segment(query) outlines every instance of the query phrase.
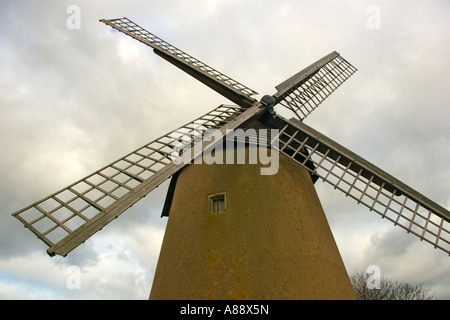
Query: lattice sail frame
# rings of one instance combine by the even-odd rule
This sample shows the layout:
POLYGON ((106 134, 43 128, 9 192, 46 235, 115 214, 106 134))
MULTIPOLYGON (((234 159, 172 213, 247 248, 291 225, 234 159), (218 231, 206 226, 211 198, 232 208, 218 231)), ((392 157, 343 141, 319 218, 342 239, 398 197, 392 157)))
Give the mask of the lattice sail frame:
MULTIPOLYGON (((199 138, 203 133, 209 130, 232 127, 245 121, 257 113, 258 105, 251 110, 235 106, 222 105, 203 116, 157 139, 61 190, 13 214, 19 220, 40 239, 50 247, 47 251, 51 256, 55 254, 65 255, 124 211, 183 167, 187 161, 175 165, 174 157, 179 157, 179 150, 185 149, 186 144, 191 144, 193 149, 196 142, 202 142, 199 138)), ((192 152, 191 157, 196 156, 192 152)))
MULTIPOLYGON (((239 105, 239 107, 222 105, 204 116, 159 138, 105 167, 65 188, 13 214, 18 219, 50 247, 47 251, 50 255, 59 254, 64 256, 140 199, 183 167, 186 162, 174 163, 174 155, 189 145, 193 148, 202 139, 196 139, 208 130, 215 129, 225 132, 229 129, 234 129, 249 120, 254 119, 266 112, 264 108, 280 104, 293 112, 300 121, 294 119, 286 120, 274 114, 264 117, 268 122, 279 122, 273 127, 281 129, 277 138, 280 147, 280 151, 310 171, 312 175, 318 176, 348 196, 425 241, 450 254, 450 212, 363 159, 301 122, 325 99, 357 70, 336 52, 332 52, 277 86, 271 106, 265 101, 261 103, 250 97, 256 92, 219 72, 150 33, 126 18, 101 21, 153 48, 157 54, 196 78, 239 105)), ((209 146, 201 146, 200 155, 209 146)), ((199 155, 194 152, 187 152, 192 157, 199 155)))
POLYGON ((288 120, 283 119, 284 124, 277 137, 280 151, 332 186, 378 214, 383 218, 392 222, 403 229, 449 254, 450 254, 450 212, 372 164, 301 122, 294 119, 288 120), (307 164, 312 162, 313 166, 307 164))
POLYGON ((202 62, 151 33, 127 18, 125 17, 117 19, 101 19, 100 21, 133 38, 153 48, 154 52, 199 80, 209 86, 235 103, 243 107, 250 107, 256 100, 250 97, 258 93, 244 85, 202 62))
POLYGON ((338 53, 334 51, 311 65, 285 81, 276 87, 277 93, 273 95, 276 99, 276 102, 294 113, 299 120, 303 120, 313 111, 344 82, 358 70, 347 61, 338 53))

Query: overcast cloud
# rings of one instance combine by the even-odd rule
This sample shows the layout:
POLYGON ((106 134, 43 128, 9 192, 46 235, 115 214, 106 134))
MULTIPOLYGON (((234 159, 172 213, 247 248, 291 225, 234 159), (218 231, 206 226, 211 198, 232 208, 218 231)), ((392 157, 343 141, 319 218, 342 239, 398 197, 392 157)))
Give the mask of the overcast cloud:
MULTIPOLYGON (((60 1, 2 0, 0 6, 0 143, 2 153, 0 160, 0 299, 148 299, 166 222, 160 215, 167 187, 165 183, 66 257, 47 257, 47 247, 12 217, 11 213, 60 189, 221 104, 230 102, 155 55, 149 48, 111 29, 97 20, 126 16, 163 39, 264 95, 274 93, 276 85, 334 49, 360 70, 306 119, 306 123, 370 161, 446 208, 450 210, 450 125, 450 84, 447 74, 450 69, 450 4, 447 0, 421 1, 287 1, 236 0, 194 1, 60 1), (80 29, 69 29, 67 7, 77 5, 80 10, 80 29), (67 283, 74 271, 71 264, 80 270, 80 289, 69 289, 67 283), (371 6, 380 12, 379 28, 371 28, 373 13, 371 6)), ((379 217, 321 182, 316 187, 348 272, 363 271, 370 265, 378 265, 383 276, 399 281, 422 282, 440 299, 450 299, 450 257, 379 217)))

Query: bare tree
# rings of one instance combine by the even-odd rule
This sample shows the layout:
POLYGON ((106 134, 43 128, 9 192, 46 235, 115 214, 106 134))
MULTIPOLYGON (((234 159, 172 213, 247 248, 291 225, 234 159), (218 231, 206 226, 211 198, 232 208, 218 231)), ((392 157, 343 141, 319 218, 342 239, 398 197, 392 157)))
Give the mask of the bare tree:
POLYGON ((350 278, 355 291, 356 295, 359 300, 430 300, 435 299, 434 295, 430 293, 430 289, 423 288, 423 283, 416 284, 412 284, 405 282, 400 282, 394 281, 381 277, 376 287, 369 285, 371 275, 364 272, 355 272, 350 278))

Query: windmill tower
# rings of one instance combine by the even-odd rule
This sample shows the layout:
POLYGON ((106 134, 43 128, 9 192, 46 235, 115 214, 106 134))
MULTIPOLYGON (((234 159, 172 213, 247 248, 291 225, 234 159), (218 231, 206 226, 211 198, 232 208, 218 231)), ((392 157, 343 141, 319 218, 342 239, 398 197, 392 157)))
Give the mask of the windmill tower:
POLYGON ((275 87, 277 92, 258 101, 252 97, 256 92, 162 40, 126 18, 100 21, 153 48, 155 53, 221 94, 237 105, 221 105, 203 116, 149 143, 61 190, 12 214, 49 246, 48 255, 66 255, 167 179, 171 180, 162 215, 169 216, 150 299, 297 299, 356 298, 313 185, 319 179, 422 240, 450 254, 450 212, 392 176, 302 122, 315 108, 357 70, 336 52, 330 53, 275 87), (295 117, 287 120, 274 111, 275 106, 286 107, 295 117), (259 161, 250 162, 255 153, 259 161))

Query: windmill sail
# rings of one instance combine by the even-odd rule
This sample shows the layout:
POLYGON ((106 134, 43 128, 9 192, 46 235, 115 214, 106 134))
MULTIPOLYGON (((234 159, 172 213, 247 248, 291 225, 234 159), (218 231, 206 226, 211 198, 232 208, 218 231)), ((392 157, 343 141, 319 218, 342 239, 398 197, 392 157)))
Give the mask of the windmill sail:
POLYGON ((249 107, 256 101, 251 96, 258 93, 220 72, 170 44, 159 38, 130 20, 126 18, 118 19, 101 19, 100 21, 153 48, 155 53, 162 57, 171 63, 175 65, 233 102, 243 107, 249 107))
POLYGON ((64 256, 114 219, 167 179, 175 175, 190 161, 219 142, 199 139, 207 130, 219 130, 223 138, 229 130, 238 128, 242 125, 252 125, 256 119, 266 126, 278 129, 277 143, 279 151, 306 168, 314 178, 319 177, 350 197, 421 239, 450 254, 450 212, 362 158, 301 122, 325 99, 357 70, 336 52, 332 52, 277 86, 277 92, 272 96, 264 96, 261 103, 250 97, 257 93, 157 37, 126 18, 101 21, 153 48, 154 52, 218 92, 239 106, 222 105, 203 116, 157 139, 86 177, 55 193, 13 214, 19 220, 49 246, 48 255, 60 254, 64 256), (298 119, 287 120, 275 114, 272 107, 279 103, 293 112, 298 119))
POLYGON ((434 246, 450 254, 450 212, 426 197, 390 175, 342 146, 296 119, 287 120, 277 116, 273 125, 281 129, 278 139, 280 151, 303 166, 311 172, 348 196, 390 221, 434 246), (313 162, 313 166, 305 165, 313 162))
POLYGON ((299 120, 303 120, 321 103, 346 80, 358 70, 349 63, 335 51, 334 51, 301 71, 295 75, 276 86, 277 92, 273 96, 275 99, 275 104, 280 104, 294 113, 299 120))
POLYGON ((50 256, 57 254, 64 256, 106 225, 147 194, 183 167, 188 161, 174 161, 177 151, 191 145, 192 152, 182 156, 192 159, 205 149, 219 141, 213 141, 209 144, 202 144, 201 149, 194 146, 203 141, 199 137, 208 130, 218 129, 224 132, 228 129, 233 129, 262 112, 258 102, 254 107, 247 109, 235 106, 222 105, 203 116, 151 142, 103 168, 59 191, 13 214, 20 221, 50 247, 47 251, 50 256))

